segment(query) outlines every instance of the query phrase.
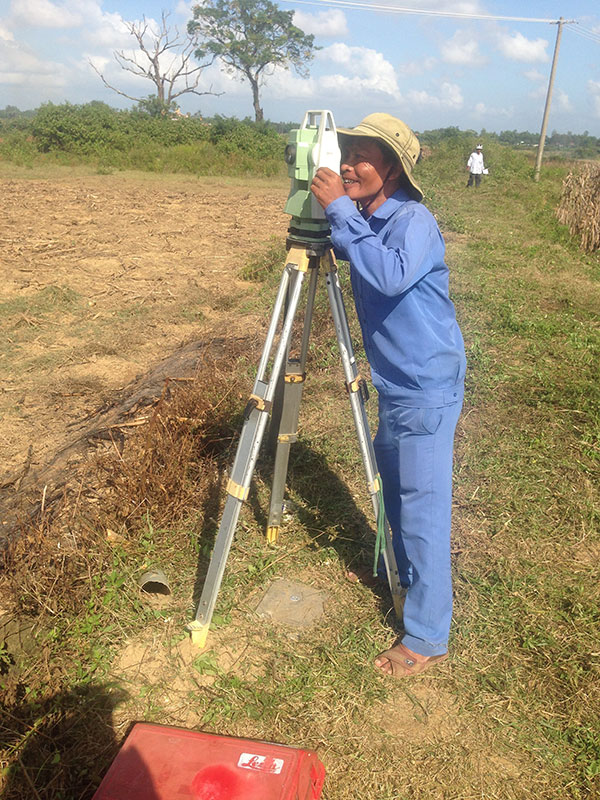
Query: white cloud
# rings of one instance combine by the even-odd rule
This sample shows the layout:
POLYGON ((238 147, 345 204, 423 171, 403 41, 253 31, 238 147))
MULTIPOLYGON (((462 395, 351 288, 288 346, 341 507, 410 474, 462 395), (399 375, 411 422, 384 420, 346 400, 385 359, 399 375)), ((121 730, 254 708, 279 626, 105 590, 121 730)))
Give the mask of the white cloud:
POLYGON ((442 60, 448 63, 473 66, 482 64, 485 60, 479 50, 478 44, 473 35, 461 30, 457 30, 453 37, 444 44, 441 49, 442 60))
POLYGON ((511 107, 510 109, 504 108, 497 108, 488 106, 485 102, 477 102, 474 108, 474 115, 477 117, 497 117, 508 118, 512 116, 514 111, 511 107))
MULTIPOLYGON (((567 93, 563 90, 559 88, 554 90, 552 100, 552 107, 561 112, 569 112, 573 111, 573 106, 567 93)), ((536 89, 529 92, 528 96, 537 101, 545 101, 547 94, 547 86, 544 84, 540 84, 536 89)))
POLYGON ((0 39, 0 85, 28 88, 57 89, 67 85, 67 70, 64 65, 49 61, 45 62, 39 59, 33 51, 14 42, 0 39))
POLYGON ((454 108, 461 108, 465 102, 460 88, 458 85, 447 82, 443 82, 441 86, 440 99, 442 105, 454 108))
POLYGON ((546 77, 540 72, 536 69, 531 69, 524 72, 523 75, 529 80, 536 82, 546 80, 547 75, 546 77))
POLYGON ((184 16, 190 21, 193 17, 193 8, 200 3, 196 0, 178 0, 175 10, 175 13, 179 15, 184 16))
POLYGON ((393 66, 388 62, 380 52, 364 47, 351 47, 343 43, 336 43, 316 53, 318 60, 322 62, 330 61, 344 69, 346 74, 325 75, 319 79, 319 83, 323 88, 333 92, 356 93, 367 90, 392 96, 397 96, 399 92, 396 76, 393 66))
POLYGON ((76 27, 82 24, 84 20, 81 12, 74 8, 69 8, 70 3, 57 4, 48 0, 12 0, 10 15, 14 23, 19 26, 50 28, 69 28, 76 27))
POLYGON ((407 94, 407 100, 412 103, 418 106, 428 106, 461 109, 464 105, 464 100, 461 89, 458 85, 447 82, 442 82, 438 95, 429 94, 426 90, 410 90, 407 94))
POLYGON ((315 14, 311 14, 300 11, 295 11, 293 19, 294 24, 307 34, 311 34, 329 38, 346 36, 349 33, 345 14, 340 9, 330 9, 332 10, 322 11, 315 14))
POLYGON ((94 22, 94 24, 87 27, 83 33, 83 38, 86 43, 93 47, 99 48, 103 50, 124 50, 130 48, 134 40, 129 33, 124 21, 119 13, 106 13, 99 16, 94 22))
POLYGON ((557 106, 560 111, 565 112, 569 112, 573 111, 573 107, 569 97, 565 91, 561 89, 557 89, 555 97, 555 101, 557 106))
POLYGON ((433 57, 429 57, 424 59, 415 61, 407 62, 400 64, 397 69, 398 73, 404 76, 414 76, 422 74, 433 69, 437 65, 437 60, 433 57))
POLYGON ((528 96, 533 99, 538 100, 545 99, 547 92, 547 85, 541 84, 534 89, 528 92, 528 96))
POLYGON ((108 69, 109 71, 112 66, 112 59, 105 56, 101 56, 89 54, 90 55, 85 56, 85 62, 81 62, 82 65, 91 63, 96 70, 101 73, 106 74, 108 69))
POLYGON ((14 34, 7 28, 0 24, 0 39, 6 42, 10 42, 14 41, 14 34))
POLYGON ((549 59, 546 49, 548 45, 548 41, 542 38, 532 39, 528 39, 520 33, 518 32, 511 34, 499 34, 497 38, 497 46, 504 56, 510 60, 526 62, 545 62, 549 59))
POLYGON ((589 92, 593 110, 595 116, 600 118, 600 81, 588 80, 587 85, 588 92, 589 92))
MULTIPOLYGON (((268 79, 268 94, 269 98, 274 98, 278 100, 291 100, 306 99, 314 97, 318 94, 318 85, 313 78, 304 79, 294 74, 291 71, 278 67, 268 79)), ((250 99, 250 88, 248 84, 245 84, 245 90, 250 99)))

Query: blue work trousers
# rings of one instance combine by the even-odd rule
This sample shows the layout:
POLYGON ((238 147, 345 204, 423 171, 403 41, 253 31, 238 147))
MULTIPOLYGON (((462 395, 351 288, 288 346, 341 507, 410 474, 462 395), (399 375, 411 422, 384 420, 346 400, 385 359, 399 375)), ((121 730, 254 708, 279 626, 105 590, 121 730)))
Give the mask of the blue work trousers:
POLYGON ((462 406, 462 396, 450 404, 434 408, 409 407, 379 395, 379 426, 374 441, 375 454, 383 485, 385 508, 392 533, 394 548, 402 585, 407 588, 404 610, 404 635, 401 642, 412 651, 427 656, 446 653, 452 613, 452 594, 450 548, 453 449, 455 429, 462 406))

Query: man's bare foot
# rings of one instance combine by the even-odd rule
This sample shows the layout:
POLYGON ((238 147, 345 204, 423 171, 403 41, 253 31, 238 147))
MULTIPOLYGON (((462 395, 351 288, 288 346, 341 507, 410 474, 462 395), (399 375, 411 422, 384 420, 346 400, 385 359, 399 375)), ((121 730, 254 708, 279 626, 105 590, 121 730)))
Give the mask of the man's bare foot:
POLYGON ((409 677, 420 673, 448 658, 448 653, 435 656, 424 656, 415 652, 410 650, 402 644, 398 643, 388 650, 381 653, 375 660, 375 666, 382 672, 387 675, 398 678, 409 677))

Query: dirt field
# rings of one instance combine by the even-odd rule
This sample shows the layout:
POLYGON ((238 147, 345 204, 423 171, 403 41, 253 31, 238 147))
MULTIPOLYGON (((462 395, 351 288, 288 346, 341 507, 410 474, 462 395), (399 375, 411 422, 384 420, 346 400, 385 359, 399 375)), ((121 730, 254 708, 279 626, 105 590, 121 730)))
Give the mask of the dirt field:
POLYGON ((148 175, 94 175, 64 172, 36 178, 4 167, 0 197, 2 255, 1 260, 0 324, 2 328, 0 406, 0 487, 26 468, 37 469, 69 439, 69 427, 91 414, 134 379, 190 339, 246 333, 260 320, 229 314, 232 298, 248 291, 249 285, 238 278, 239 269, 273 237, 285 237, 288 218, 282 211, 288 183, 163 177, 148 175))

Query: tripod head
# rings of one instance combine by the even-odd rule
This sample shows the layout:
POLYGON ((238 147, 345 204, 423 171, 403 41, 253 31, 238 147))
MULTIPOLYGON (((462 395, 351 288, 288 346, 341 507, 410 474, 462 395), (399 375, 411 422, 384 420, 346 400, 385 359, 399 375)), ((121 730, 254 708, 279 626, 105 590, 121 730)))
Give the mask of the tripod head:
POLYGON ((325 242, 329 240, 330 229, 323 210, 312 194, 310 186, 315 173, 319 167, 328 167, 339 174, 341 157, 335 124, 331 110, 306 111, 301 127, 290 132, 284 155, 291 181, 291 188, 284 211, 292 216, 289 231, 289 238, 294 241, 305 242, 325 242))

